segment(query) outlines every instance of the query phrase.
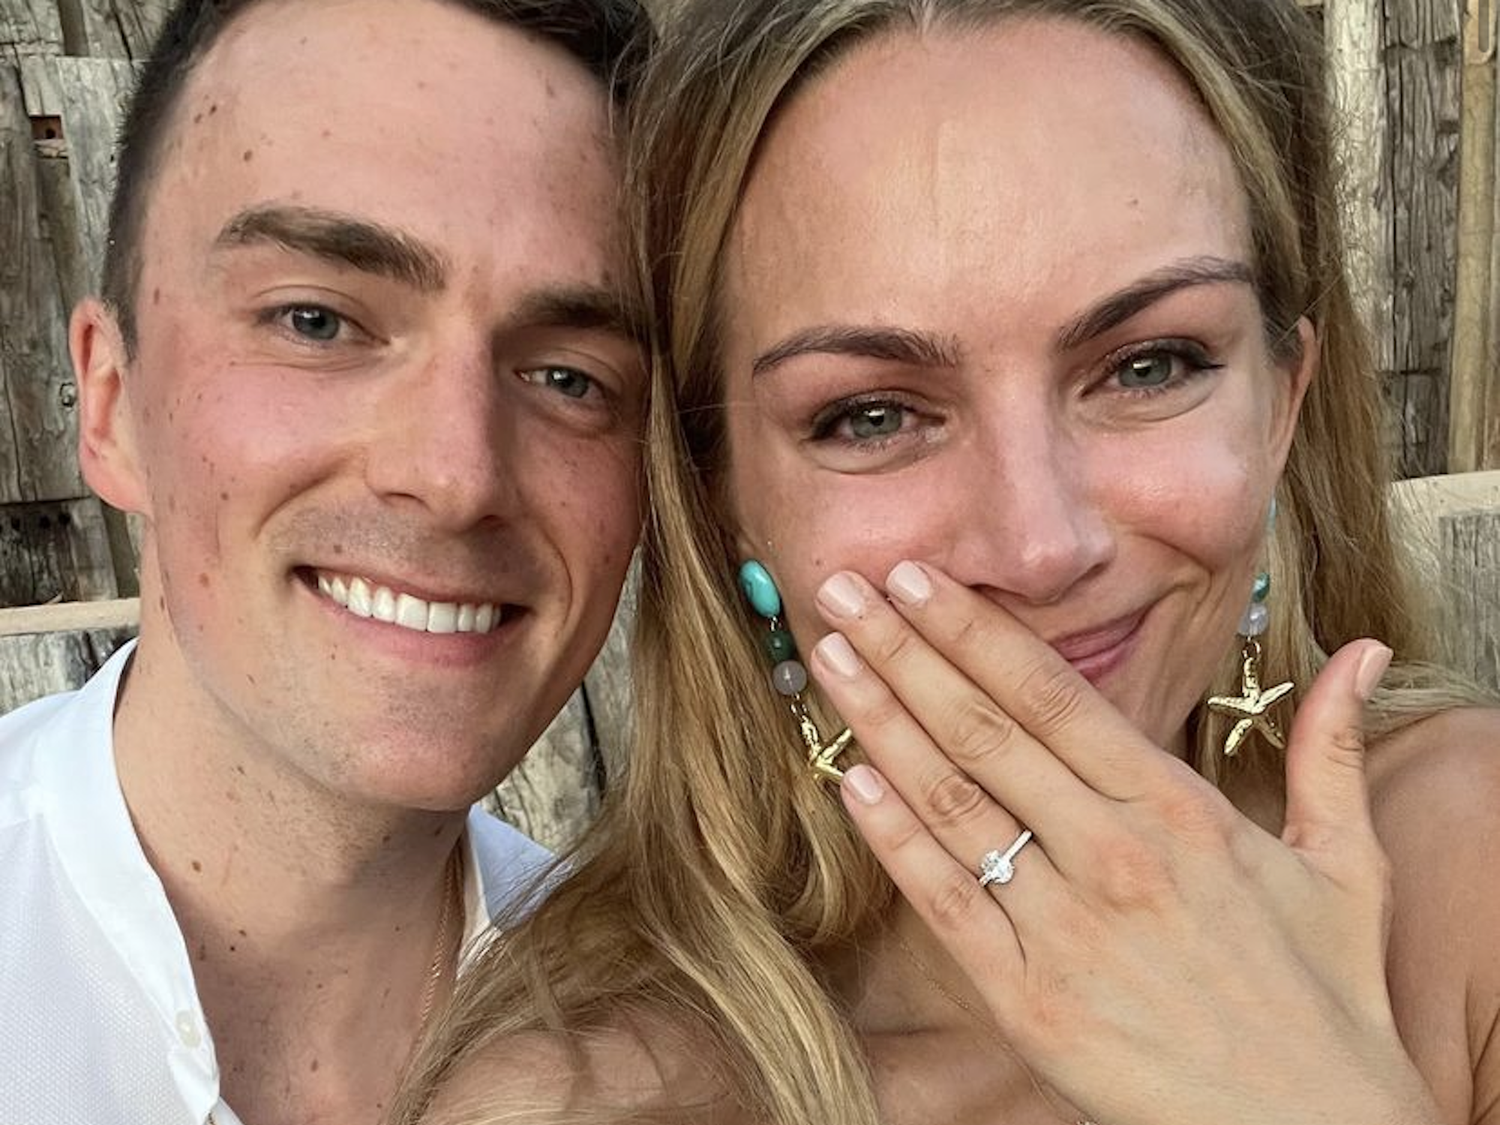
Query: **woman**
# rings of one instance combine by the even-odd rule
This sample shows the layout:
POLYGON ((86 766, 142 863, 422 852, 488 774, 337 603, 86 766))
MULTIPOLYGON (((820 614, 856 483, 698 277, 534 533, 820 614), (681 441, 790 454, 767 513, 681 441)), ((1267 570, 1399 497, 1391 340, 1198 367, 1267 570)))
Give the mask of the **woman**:
POLYGON ((1500 911, 1472 896, 1500 848, 1489 822, 1500 788, 1496 713, 1459 707, 1475 696, 1433 668, 1385 515, 1377 387, 1362 351, 1340 262, 1317 41, 1291 0, 752 0, 688 5, 676 18, 636 112, 635 171, 644 267, 662 325, 649 448, 655 511, 644 546, 638 663, 639 731, 629 768, 569 874, 523 930, 492 946, 469 974, 408 1102, 440 1121, 601 1118, 819 1122, 1404 1122, 1500 1121, 1500 1055, 1487 1040, 1500 1012, 1500 911), (832 737, 835 712, 855 730, 857 750, 832 737), (1299 713, 1284 756, 1278 748, 1292 702, 1299 713), (794 645, 818 682, 804 687, 794 645))

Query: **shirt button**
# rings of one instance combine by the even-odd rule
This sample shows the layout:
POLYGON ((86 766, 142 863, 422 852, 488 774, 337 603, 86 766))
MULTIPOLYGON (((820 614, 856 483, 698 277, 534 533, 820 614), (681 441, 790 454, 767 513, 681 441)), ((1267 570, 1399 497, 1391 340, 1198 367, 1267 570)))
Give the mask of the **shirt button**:
POLYGON ((193 1013, 187 1010, 177 1012, 176 1021, 176 1029, 181 1043, 188 1048, 197 1048, 201 1042, 201 1034, 196 1020, 193 1013))

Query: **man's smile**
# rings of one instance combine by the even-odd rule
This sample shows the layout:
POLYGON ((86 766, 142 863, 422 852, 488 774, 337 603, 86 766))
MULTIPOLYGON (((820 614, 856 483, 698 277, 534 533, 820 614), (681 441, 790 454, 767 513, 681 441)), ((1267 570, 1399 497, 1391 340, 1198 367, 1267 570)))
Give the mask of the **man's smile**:
POLYGON ((427 600, 359 576, 318 569, 316 573, 316 587, 321 594, 357 617, 370 618, 415 631, 440 634, 463 633, 488 633, 501 624, 505 617, 505 606, 480 600, 450 601, 427 600))

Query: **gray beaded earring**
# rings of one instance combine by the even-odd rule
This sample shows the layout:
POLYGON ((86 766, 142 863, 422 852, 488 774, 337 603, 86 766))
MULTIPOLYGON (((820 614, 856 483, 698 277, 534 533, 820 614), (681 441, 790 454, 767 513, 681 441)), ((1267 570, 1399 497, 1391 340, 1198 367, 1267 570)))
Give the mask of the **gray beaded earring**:
POLYGON ((852 742, 852 733, 846 728, 830 742, 825 743, 802 698, 809 682, 806 667, 796 657, 795 641, 781 621, 782 604, 779 591, 767 569, 758 561, 750 560, 741 565, 738 583, 754 611, 767 621, 769 629, 764 646, 773 664, 771 683, 775 690, 786 699, 807 752, 807 764, 816 778, 837 782, 844 774, 834 763, 852 742))
MULTIPOLYGON (((1285 738, 1269 710, 1295 688, 1290 680, 1264 690, 1260 683, 1262 651, 1259 639, 1265 632, 1269 623, 1268 601, 1272 583, 1268 572, 1260 571, 1254 578, 1249 602, 1240 622, 1238 632, 1241 643, 1241 687, 1239 696, 1216 696, 1208 699, 1207 706, 1213 712, 1235 720, 1226 737, 1223 750, 1226 757, 1234 757, 1252 732, 1258 732, 1277 749, 1285 749, 1285 738)), ((1268 519, 1268 533, 1274 524, 1276 508, 1273 498, 1268 519)))

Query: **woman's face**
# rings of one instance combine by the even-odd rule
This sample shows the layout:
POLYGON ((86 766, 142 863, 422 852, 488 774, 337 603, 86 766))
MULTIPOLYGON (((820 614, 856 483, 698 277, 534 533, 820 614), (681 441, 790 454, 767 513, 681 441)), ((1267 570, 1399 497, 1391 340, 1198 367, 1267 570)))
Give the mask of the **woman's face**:
MULTIPOLYGON (((1247 205, 1224 143, 1180 76, 1146 46, 1065 21, 1012 20, 985 30, 890 34, 859 46, 790 101, 765 140, 729 244, 723 285, 730 496, 742 554, 763 560, 781 585, 790 624, 804 653, 826 630, 812 604, 818 585, 836 569, 857 570, 878 584, 900 559, 928 560, 1008 609, 1061 652, 1149 734, 1171 745, 1228 650, 1261 556, 1266 515, 1313 361, 1274 361, 1251 283, 1247 205)), ((1302 355, 1316 352, 1304 323, 1302 355)))

